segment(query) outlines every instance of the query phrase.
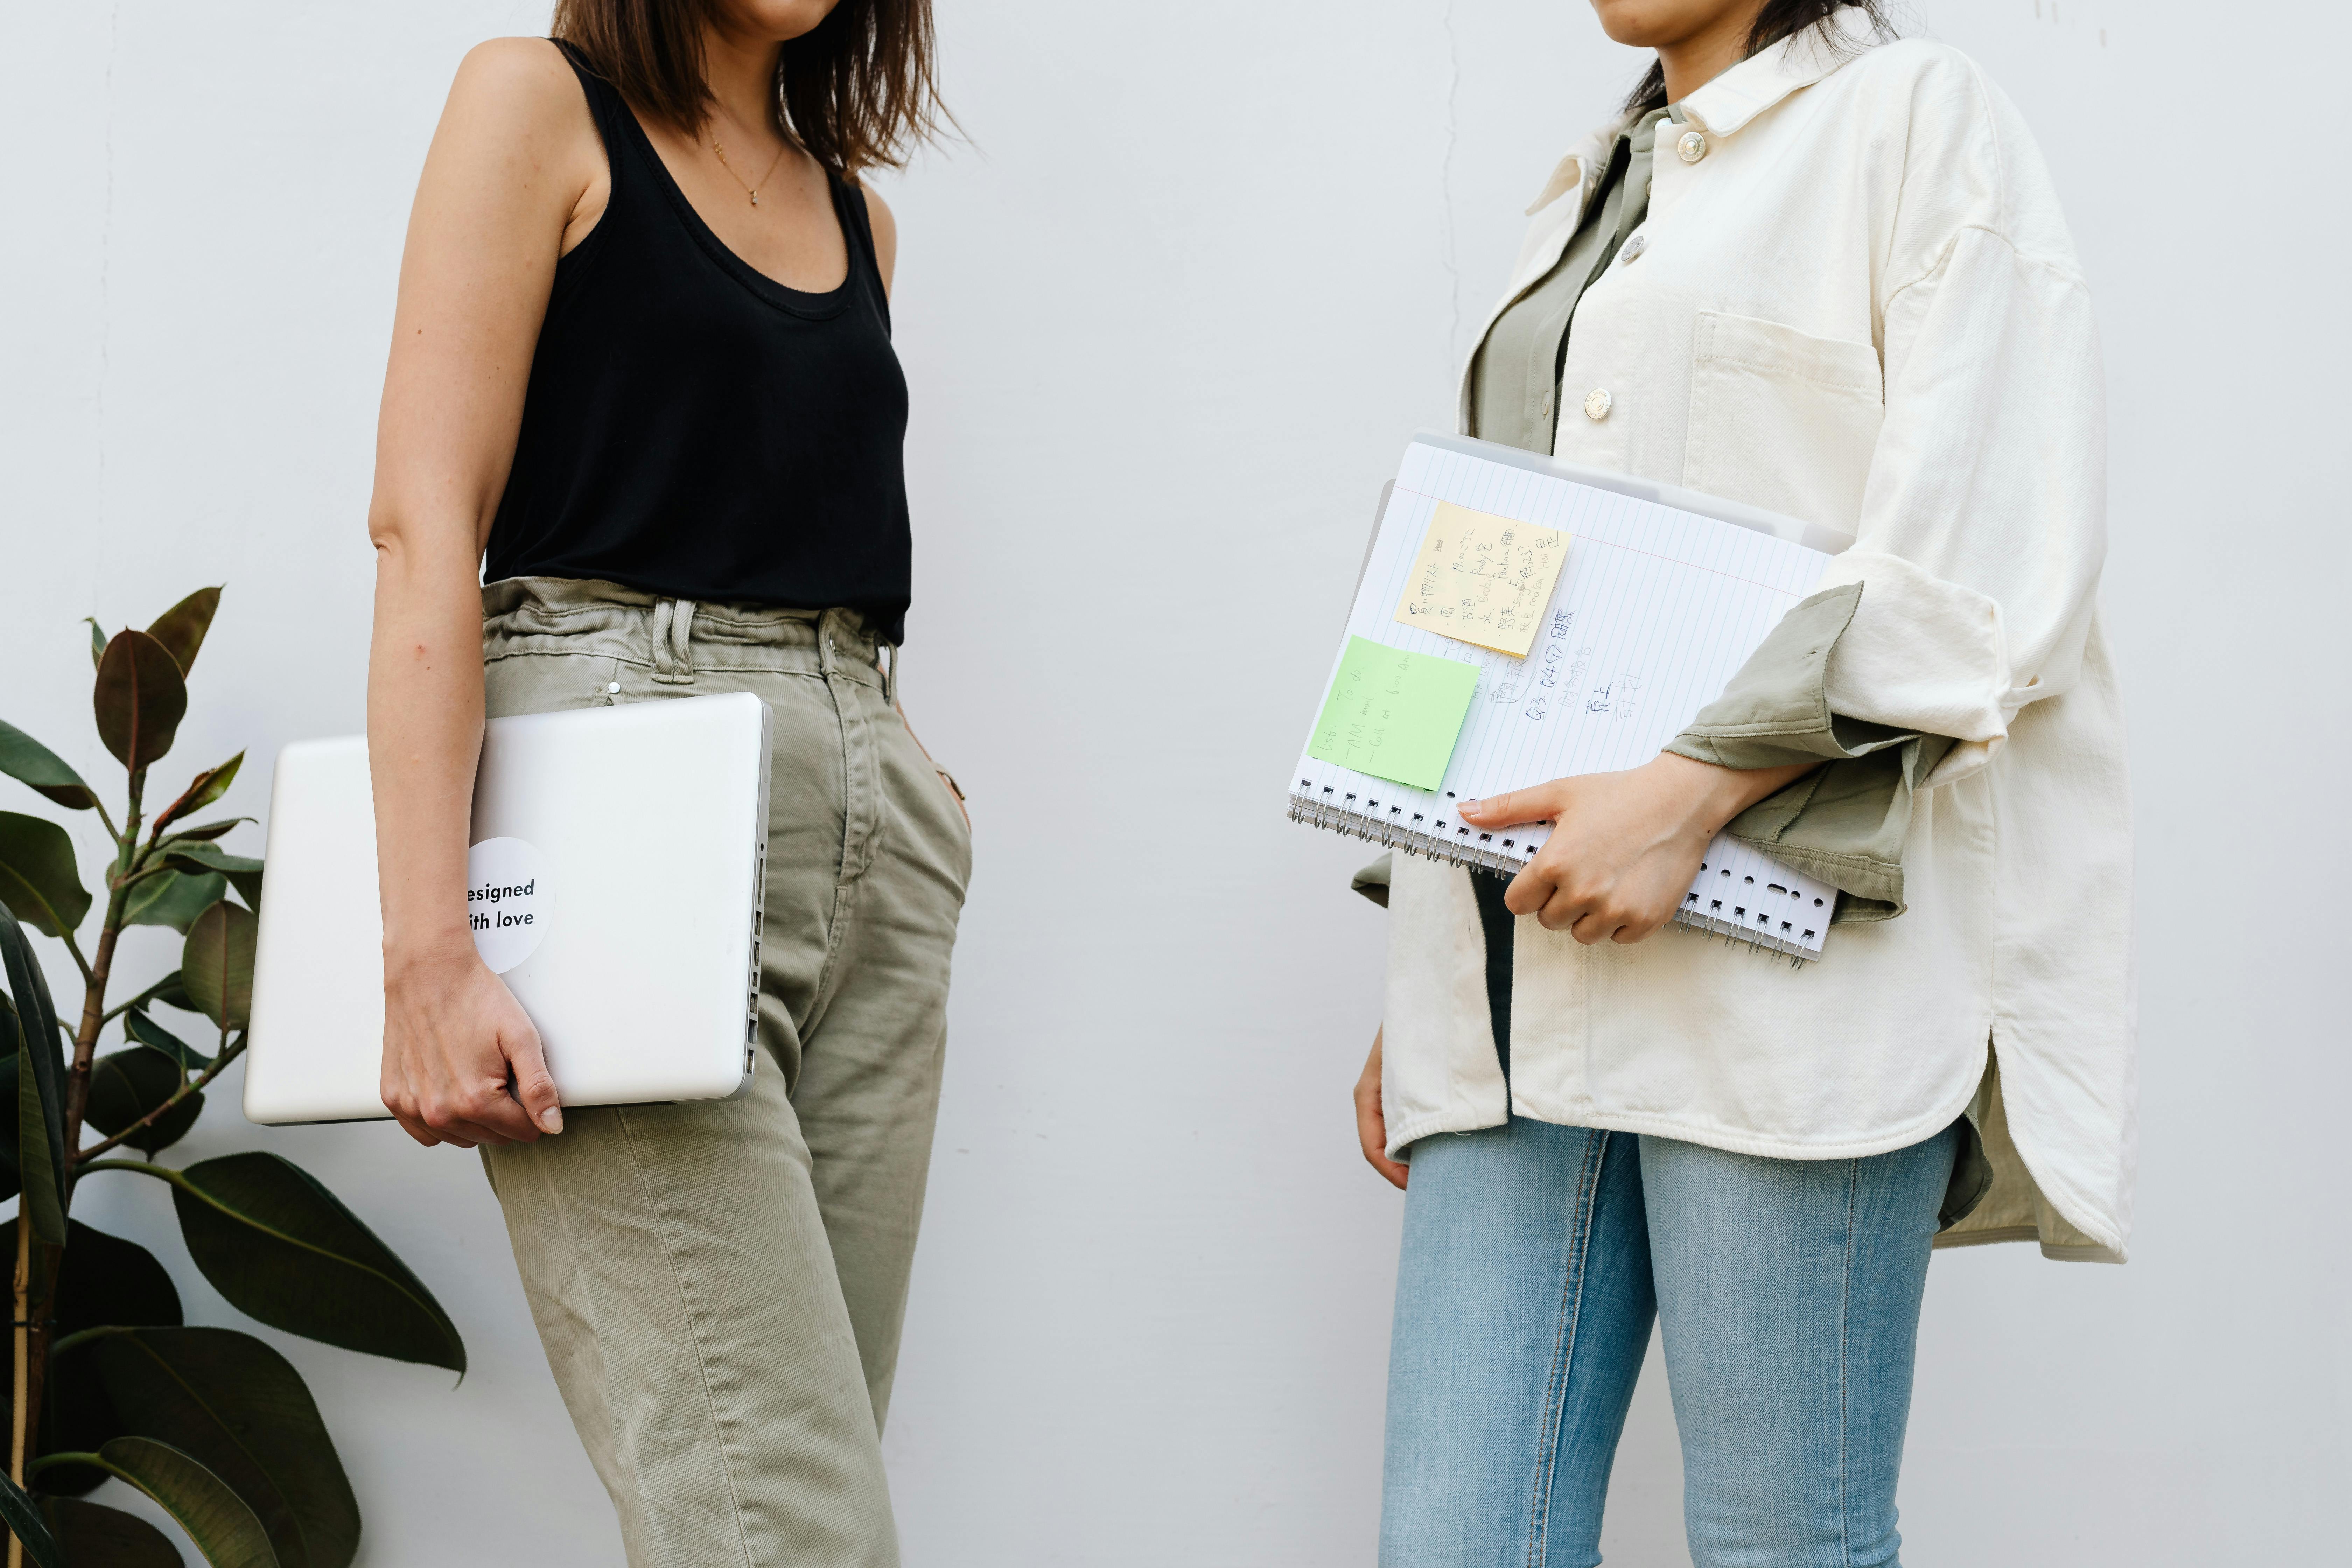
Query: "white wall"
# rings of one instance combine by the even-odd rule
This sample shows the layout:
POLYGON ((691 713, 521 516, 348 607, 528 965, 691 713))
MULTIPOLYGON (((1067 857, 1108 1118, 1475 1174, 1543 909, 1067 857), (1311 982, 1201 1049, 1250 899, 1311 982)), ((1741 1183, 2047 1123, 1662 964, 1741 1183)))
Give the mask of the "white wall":
MULTIPOLYGON (((919 542, 909 710, 972 794, 981 863, 959 958, 950 1082, 888 1451, 913 1568, 1108 1563, 1314 1568, 1370 1560, 1397 1201, 1357 1161, 1345 1097, 1376 1019, 1382 917, 1343 891, 1359 847, 1282 821, 1282 777, 1311 707, 1375 492, 1412 429, 1449 420, 1452 366, 1514 249, 1524 200, 1638 69, 1576 0, 1208 0, 1181 7, 1039 0, 943 7, 951 100, 976 142, 883 185, 902 218, 898 331, 917 399, 909 451, 919 542), (1151 707, 1110 695, 1139 662, 1165 676, 1151 707)), ((2144 1157, 2134 1264, 2062 1268, 2018 1247, 1941 1256, 1934 1266, 1904 1499, 1912 1563, 2140 1567, 2322 1562, 2342 1549, 2319 1504, 2347 1470, 2347 1284, 2336 1130, 2352 1093, 2329 928, 2297 907, 2342 864, 2340 613, 2346 458, 2338 63, 2352 47, 2342 8, 2303 0, 2238 17, 2184 0, 1937 0, 1913 21, 1978 55, 2025 109, 2068 200, 2108 342, 2115 440, 2109 608, 2131 697, 2142 855, 2144 1157)), ((84 1, 0 16, 0 711, 100 778, 79 616, 139 625, 197 583, 228 583, 175 763, 358 728, 371 563, 362 532, 375 403, 407 195, 450 71, 474 38, 544 25, 536 4, 84 1)), ((497 1209, 470 1157, 414 1150, 392 1129, 254 1131, 229 1092, 182 1153, 265 1144, 317 1171, 411 1260, 458 1318, 475 1357, 466 1383, 272 1335, 311 1379, 368 1510, 366 1564, 618 1563, 610 1510, 570 1435, 510 1273, 497 1209)), ((1681 1560, 1672 1422, 1650 1379, 1618 1470, 1612 1562, 1681 1560)), ((238 1321, 186 1265, 161 1188, 117 1175, 90 1183, 79 1213, 164 1256, 202 1321, 238 1321)), ((141 931, 127 945, 133 984, 167 964, 169 942, 141 931)), ((268 771, 256 765, 228 804, 258 815, 268 771)))

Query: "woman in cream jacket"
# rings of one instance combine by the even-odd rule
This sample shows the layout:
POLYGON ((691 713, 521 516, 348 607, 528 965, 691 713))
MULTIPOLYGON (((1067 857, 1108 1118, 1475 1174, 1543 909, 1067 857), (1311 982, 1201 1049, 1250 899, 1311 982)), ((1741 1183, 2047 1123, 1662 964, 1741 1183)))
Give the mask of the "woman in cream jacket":
POLYGON ((1658 48, 1660 63, 1625 113, 1569 153, 1538 196, 1517 266, 1462 382, 1467 432, 1769 508, 1853 534, 1856 541, 1692 729, 1642 769, 1540 784, 1461 812, 1478 827, 1556 820, 1542 855, 1511 884, 1401 855, 1390 876, 1391 957, 1383 1029, 1357 1094, 1367 1158, 1409 1194, 1392 1346, 1381 1562, 1398 1566, 1595 1563, 1607 1473, 1654 1318, 1660 1320, 1685 1463, 1687 1528, 1695 1563, 1852 1568, 1898 1562, 1894 1499, 1929 1246, 2031 1238, 2051 1258, 2121 1261, 2128 1239, 2134 1142, 2129 845, 2119 696, 2095 602, 2105 544, 2102 377, 2090 303, 2047 173, 2019 113, 1969 58, 1926 40, 1887 41, 1874 6, 1831 0, 1592 0, 1612 37, 1658 48), (1843 889, 1822 958, 1798 970, 1679 929, 1663 932, 1713 833, 1729 830, 1843 889))

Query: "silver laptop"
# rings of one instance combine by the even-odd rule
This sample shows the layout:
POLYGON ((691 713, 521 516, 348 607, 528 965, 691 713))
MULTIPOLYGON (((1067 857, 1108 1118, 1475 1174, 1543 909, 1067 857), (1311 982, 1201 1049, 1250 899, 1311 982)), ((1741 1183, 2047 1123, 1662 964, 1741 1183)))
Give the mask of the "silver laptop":
MULTIPOLYGON (((746 1089, 753 1068, 772 715, 764 700, 737 693, 497 719, 488 723, 474 798, 467 900, 478 948, 537 1025, 562 1104, 585 1105, 719 1099, 746 1089)), ((244 1093, 245 1114, 256 1123, 285 1123, 386 1118, 379 1089, 383 1003, 376 851, 366 740, 358 737, 289 744, 275 766, 244 1093)))

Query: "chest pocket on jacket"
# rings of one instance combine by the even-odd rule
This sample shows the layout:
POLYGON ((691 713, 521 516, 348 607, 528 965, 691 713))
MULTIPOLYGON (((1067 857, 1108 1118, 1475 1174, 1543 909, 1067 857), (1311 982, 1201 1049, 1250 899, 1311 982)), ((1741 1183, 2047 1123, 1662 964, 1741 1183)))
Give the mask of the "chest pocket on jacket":
POLYGON ((1856 525, 1872 455, 1884 415, 1882 374, 1875 350, 1867 343, 1818 337, 1777 322, 1721 312, 1701 312, 1697 319, 1682 485, 1848 531, 1856 525))

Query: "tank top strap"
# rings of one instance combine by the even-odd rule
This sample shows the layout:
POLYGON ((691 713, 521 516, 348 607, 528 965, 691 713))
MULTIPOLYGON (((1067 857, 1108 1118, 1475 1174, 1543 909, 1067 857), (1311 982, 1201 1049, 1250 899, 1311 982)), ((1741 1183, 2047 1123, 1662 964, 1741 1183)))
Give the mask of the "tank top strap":
POLYGON ((620 148, 627 145, 626 124, 633 117, 614 86, 601 77, 576 46, 563 39, 550 39, 562 54, 580 80, 587 102, 607 152, 608 163, 616 163, 620 148))

